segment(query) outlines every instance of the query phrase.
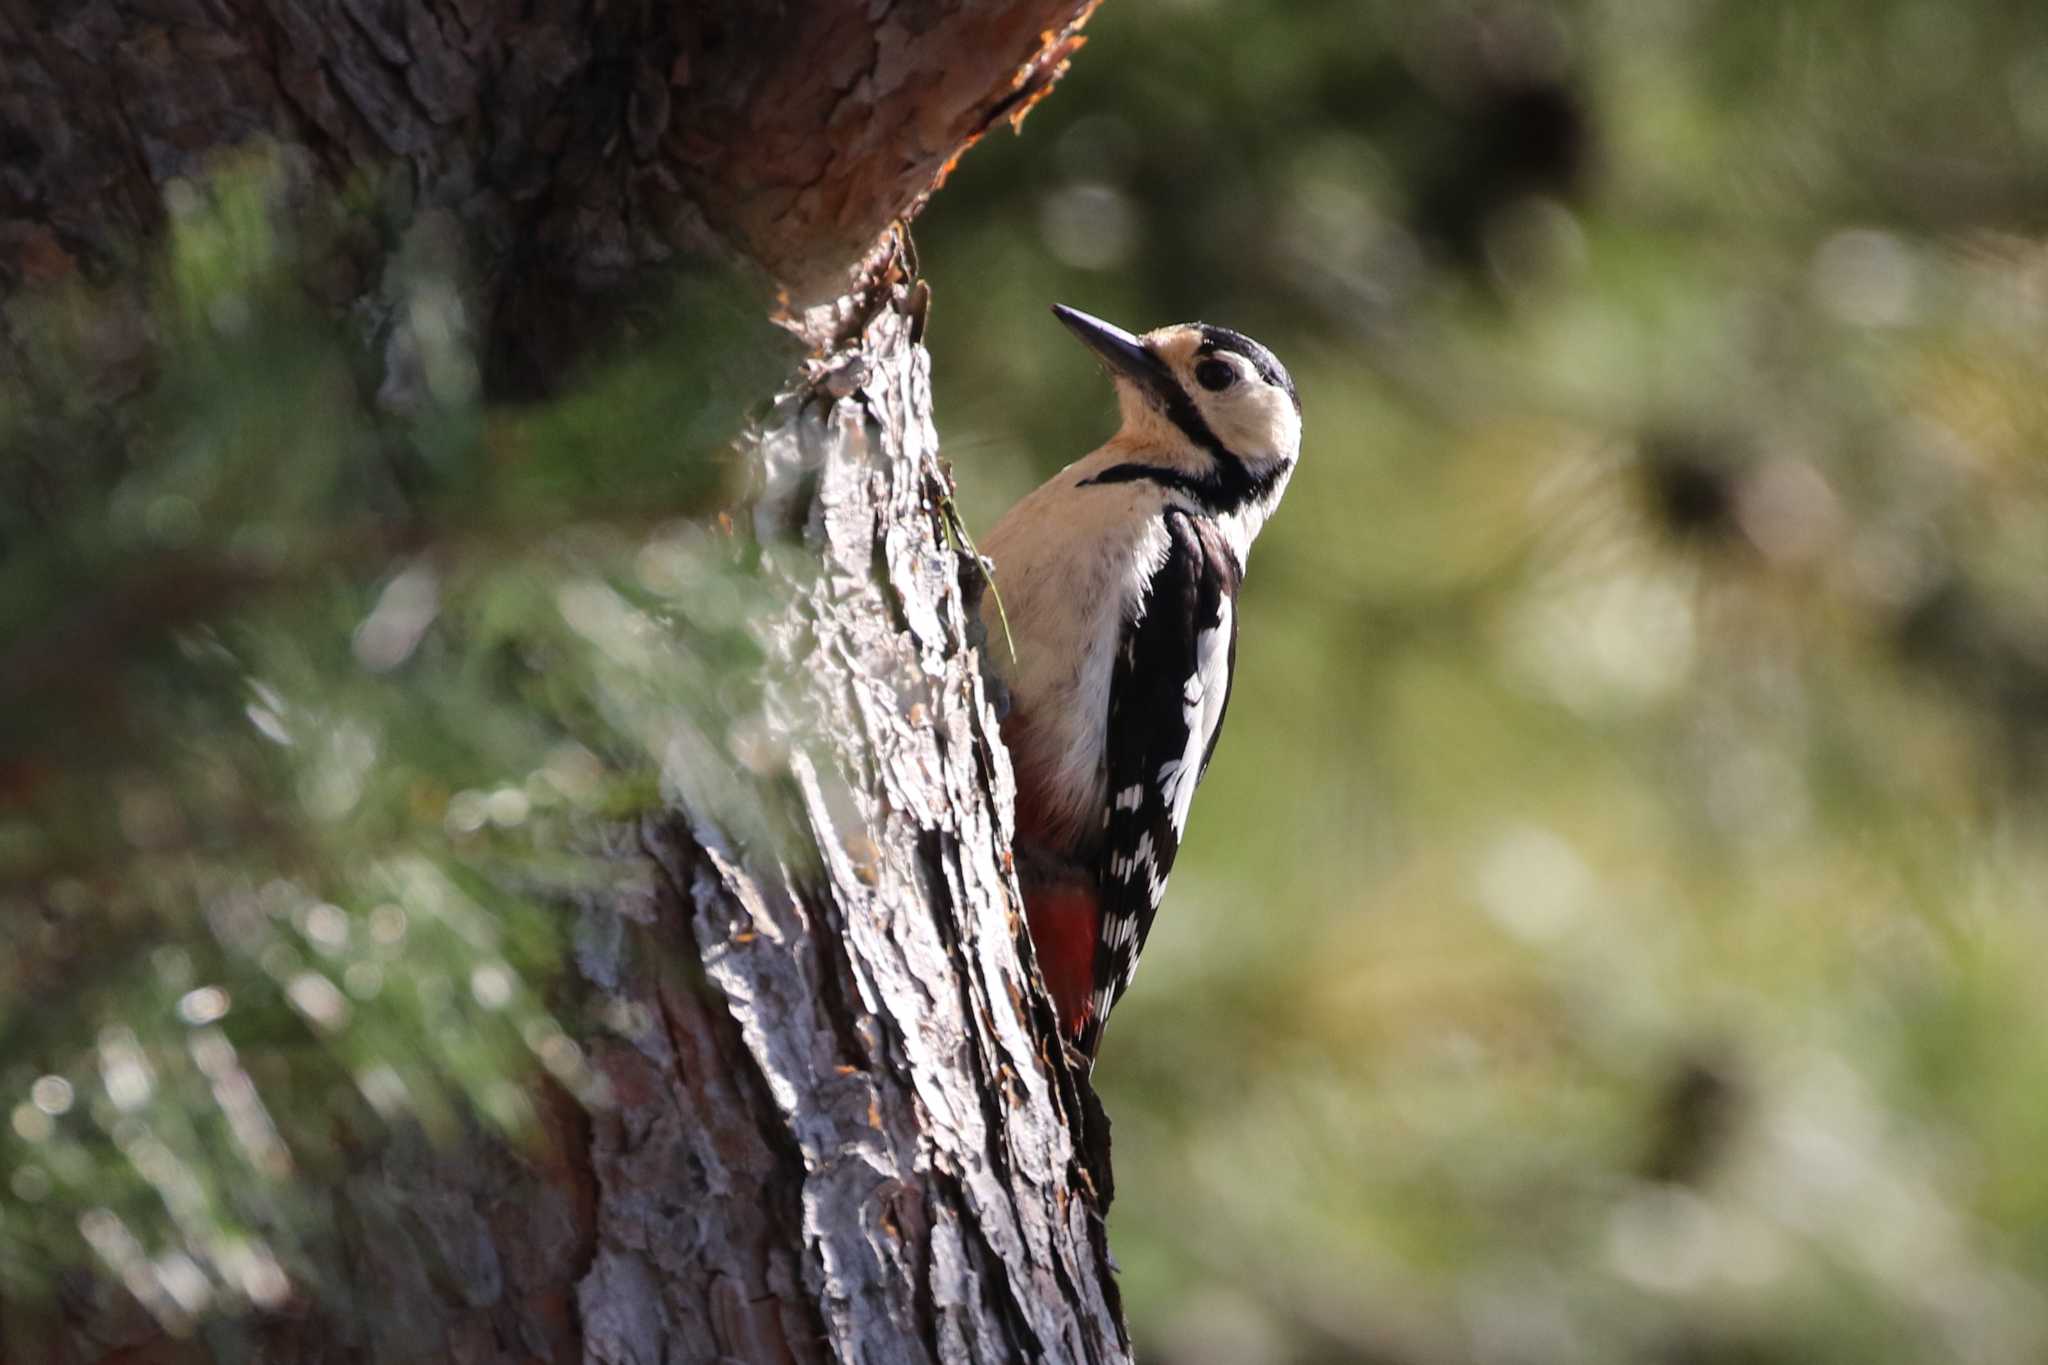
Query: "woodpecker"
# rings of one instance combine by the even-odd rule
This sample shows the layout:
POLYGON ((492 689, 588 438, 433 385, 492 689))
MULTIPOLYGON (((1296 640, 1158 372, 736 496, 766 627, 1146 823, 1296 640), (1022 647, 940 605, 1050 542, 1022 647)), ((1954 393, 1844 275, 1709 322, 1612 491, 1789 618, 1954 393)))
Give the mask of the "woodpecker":
POLYGON ((1238 623, 1236 603, 1250 545, 1280 501, 1298 458, 1302 415, 1294 383, 1271 350, 1235 330, 1198 323, 1169 326, 1138 336, 1068 307, 1052 311, 1100 360, 1115 383, 1122 426, 1109 442, 1061 471, 1010 509, 985 540, 996 590, 979 604, 994 672, 1012 700, 1001 730, 1017 778, 1016 861, 1035 953, 1067 1037, 1092 1065, 1107 1016, 1131 981, 1186 829, 1194 791, 1215 748, 1230 693, 1238 623))

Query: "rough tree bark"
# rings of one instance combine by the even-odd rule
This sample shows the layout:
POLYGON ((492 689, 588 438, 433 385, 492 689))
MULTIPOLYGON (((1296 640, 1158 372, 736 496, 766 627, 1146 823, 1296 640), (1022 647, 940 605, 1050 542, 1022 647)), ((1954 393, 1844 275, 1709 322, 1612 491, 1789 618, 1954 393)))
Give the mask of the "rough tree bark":
MULTIPOLYGON (((481 1139, 459 1153, 397 1138, 335 1193, 335 1288, 355 1310, 282 1317, 264 1327, 263 1359, 278 1361, 1113 1361, 1127 1356, 1102 1227, 1107 1175, 1085 1080, 1069 1074, 1020 952, 1008 862, 1010 773, 982 695, 944 514, 918 284, 892 220, 910 214, 960 148, 1044 91, 1074 47, 1085 0, 883 0, 802 8, 737 0, 685 6, 626 0, 0 0, 0 288, 10 293, 74 276, 115 282, 127 253, 160 225, 164 186, 237 140, 274 138, 335 186, 369 178, 402 216, 436 212, 460 224, 475 263, 494 395, 542 393, 611 323, 644 272, 687 257, 740 265, 783 290, 814 355, 747 438, 764 493, 753 514, 766 541, 803 543, 809 568, 788 571, 773 708, 793 732, 823 724, 831 749, 800 743, 768 782, 815 861, 734 846, 708 811, 681 808, 645 822, 620 851, 642 882, 579 907, 574 968, 611 1026, 585 1042, 617 1098, 605 1111, 546 1105, 556 1162, 538 1162, 481 1139)), ((203 1359, 95 1290, 32 1326, 0 1313, 0 1353, 21 1362, 203 1359)), ((373 245, 311 281, 338 308, 371 291, 373 245)))

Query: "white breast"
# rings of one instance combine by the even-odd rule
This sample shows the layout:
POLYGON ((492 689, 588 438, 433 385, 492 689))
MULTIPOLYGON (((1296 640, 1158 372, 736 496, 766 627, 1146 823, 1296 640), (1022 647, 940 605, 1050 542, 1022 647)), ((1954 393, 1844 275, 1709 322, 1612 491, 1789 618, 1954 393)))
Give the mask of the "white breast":
POLYGON ((1161 515, 1166 499, 1158 485, 1143 481, 1076 487, 1097 459, 1090 456, 1026 497, 999 522, 980 547, 995 561, 996 594, 985 595, 982 607, 993 665, 1012 691, 1020 719, 1009 730, 1011 754, 1021 782, 1048 796, 1049 835, 1068 847, 1090 838, 1100 829, 1107 785, 1102 762, 1117 648, 1127 613, 1135 611, 1169 546, 1161 515), (1016 653, 1012 660, 995 599, 999 593, 1016 653))

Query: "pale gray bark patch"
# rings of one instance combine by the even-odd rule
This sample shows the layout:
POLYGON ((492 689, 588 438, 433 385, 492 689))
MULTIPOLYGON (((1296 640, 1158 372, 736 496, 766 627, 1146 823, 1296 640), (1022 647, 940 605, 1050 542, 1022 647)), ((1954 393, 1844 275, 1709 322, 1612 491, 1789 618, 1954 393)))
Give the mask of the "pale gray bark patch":
MULTIPOLYGON (((737 848, 708 811, 648 826, 645 843, 678 889, 736 1072, 754 1079, 766 1103, 751 1178, 785 1184, 794 1202, 798 1281, 820 1337, 807 1345, 788 1340, 797 1360, 1109 1362, 1126 1358, 1116 1297, 1091 1201, 1080 1193, 1075 1088, 1045 1015, 1022 1008, 1034 991, 1018 955, 1016 887, 1005 866, 1012 781, 985 701, 939 503, 949 492, 930 421, 929 360, 894 305, 876 311, 853 345, 865 362, 861 386, 839 398, 823 385, 787 394, 755 437, 764 463, 810 493, 802 555, 775 555, 792 606, 772 633, 782 649, 770 711, 790 740, 791 817, 818 861, 800 871, 767 850, 737 848)), ((599 1246, 635 1240, 646 1219, 647 1188, 605 1179, 598 1210, 599 1246)), ((772 1293, 719 1248, 727 1276, 747 1294, 772 1293)), ((663 997, 696 1026, 705 1002, 663 997)), ((694 1298, 671 1278, 661 1292, 694 1298)))
POLYGON ((668 1357, 663 1343, 671 1336, 663 1324, 657 1278, 643 1257, 622 1251, 609 1250, 601 1254, 577 1290, 585 1334, 584 1359, 594 1365, 661 1365, 668 1357))

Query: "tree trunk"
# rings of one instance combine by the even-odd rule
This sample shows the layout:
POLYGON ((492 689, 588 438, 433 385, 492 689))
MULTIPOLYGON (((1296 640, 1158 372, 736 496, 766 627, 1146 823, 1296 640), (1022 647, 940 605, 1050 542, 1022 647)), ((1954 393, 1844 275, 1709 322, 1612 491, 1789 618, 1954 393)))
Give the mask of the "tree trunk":
MULTIPOLYGON (((746 847, 686 799, 618 841, 638 885, 576 907, 573 988, 606 1023, 583 1040, 613 1099, 587 1113, 558 1092, 545 1098, 548 1160, 476 1136, 458 1152, 400 1134, 333 1193, 329 1287, 258 1327, 265 1361, 1113 1361, 1128 1355, 1101 1222, 1108 1200, 1105 1130, 1085 1079, 1069 1071, 1020 935, 1009 860, 1011 780, 967 638, 921 334, 924 293, 893 220, 913 213, 951 156, 1046 89, 1077 42, 1082 0, 895 0, 802 8, 729 0, 694 6, 585 0, 0 0, 0 284, 10 293, 74 276, 117 283, 123 259, 159 226, 165 186, 234 142, 265 135, 330 184, 374 182, 385 212, 452 217, 477 263, 489 392, 503 398, 546 392, 616 321, 646 271, 686 258, 739 265, 781 288, 814 355, 743 441, 762 491, 747 515, 789 605, 774 627, 770 717, 797 739, 759 782, 790 828, 789 848, 746 847)), ((120 1293, 79 1282, 54 1315, 0 1314, 0 1352, 20 1362, 205 1359, 201 1341, 169 1341, 120 1293)), ((369 297, 377 260, 365 244, 309 282, 336 308, 369 297)), ((0 330, 0 364, 20 361, 20 341, 0 330)))
MULTIPOLYGON (((0 285, 110 274, 161 221, 166 184, 202 173, 218 150, 260 135, 299 150, 335 186, 371 177, 388 209, 452 214, 482 264, 497 394, 549 387, 647 266, 680 259, 715 259, 761 272, 801 307, 845 292, 890 220, 913 214, 951 159, 1000 120, 1024 110, 1061 72, 1093 0, 883 0, 803 6, 732 0, 687 5, 621 0, 0 0, 0 285)), ((315 283, 337 304, 367 293, 369 258, 334 263, 315 283)))

